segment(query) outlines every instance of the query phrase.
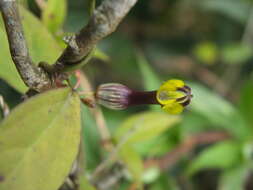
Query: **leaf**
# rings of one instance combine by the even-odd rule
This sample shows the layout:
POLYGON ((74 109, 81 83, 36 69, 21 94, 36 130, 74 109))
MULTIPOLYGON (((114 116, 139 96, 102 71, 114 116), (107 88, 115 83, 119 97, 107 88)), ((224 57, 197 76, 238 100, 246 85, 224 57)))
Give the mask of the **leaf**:
POLYGON ((159 178, 152 184, 148 185, 151 187, 148 189, 153 190, 178 190, 182 189, 179 185, 177 181, 176 181, 177 179, 173 176, 168 175, 167 173, 162 173, 164 174, 161 174, 159 178))
POLYGON ((244 190, 245 188, 245 183, 250 171, 250 166, 242 165, 239 166, 234 168, 233 168, 225 170, 220 177, 218 188, 218 190, 244 190))
POLYGON ((153 138, 159 135, 167 129, 178 123, 180 121, 180 117, 178 116, 172 116, 162 112, 156 112, 150 111, 148 112, 144 112, 130 117, 124 121, 116 131, 114 135, 114 136, 118 143, 124 141, 124 144, 130 144, 145 141, 153 138))
POLYGON ((206 117, 205 117, 199 113, 192 112, 185 115, 183 120, 180 126, 181 134, 182 138, 184 138, 186 136, 193 135, 201 132, 205 132, 211 128, 210 125, 210 121, 207 120, 206 117))
POLYGON ((50 31, 53 33, 57 32, 62 27, 66 16, 67 6, 67 1, 65 0, 51 0, 46 2, 46 7, 43 9, 42 14, 42 21, 49 30, 50 31))
POLYGON ((131 174, 133 178, 133 180, 139 184, 141 184, 141 180, 143 172, 143 163, 141 157, 133 148, 133 147, 126 145, 125 145, 120 149, 119 154, 121 159, 124 163, 131 174))
POLYGON ((252 118, 253 112, 253 89, 252 80, 248 80, 243 86, 240 92, 241 92, 239 103, 239 109, 241 112, 244 118, 248 121, 251 126, 253 125, 253 116, 252 118))
MULTIPOLYGON (((177 125, 174 127, 170 128, 158 136, 155 137, 147 141, 141 142, 134 144, 134 148, 135 148, 137 152, 139 152, 142 156, 147 157, 159 157, 163 156, 169 152, 172 149, 180 142, 181 128, 177 125)), ((184 121, 183 119, 182 122, 184 121)))
POLYGON ((250 4, 245 1, 231 0, 200 0, 199 3, 202 9, 210 11, 212 11, 220 13, 236 21, 241 23, 245 23, 247 21, 250 10, 250 4))
POLYGON ((86 169, 89 170, 95 169, 101 161, 101 157, 102 157, 100 150, 101 146, 99 142, 100 142, 100 137, 98 133, 97 128, 96 122, 95 122, 93 117, 89 111, 87 107, 88 106, 81 105, 81 109, 82 137, 84 144, 84 148, 85 156, 84 154, 86 165, 86 169))
POLYGON ((136 152, 134 145, 138 143, 152 139, 156 137, 170 127, 174 125, 180 121, 180 117, 176 116, 171 116, 165 113, 159 112, 153 112, 149 111, 149 112, 140 113, 130 117, 124 121, 116 131, 114 137, 120 147, 119 153, 120 157, 126 164, 128 168, 133 176, 135 181, 140 182, 143 171, 141 157, 140 153, 136 152))
MULTIPOLYGON (((58 45, 56 41, 53 37, 38 19, 25 9, 20 6, 20 13, 22 18, 23 18, 22 22, 24 29, 25 37, 26 37, 29 49, 29 52, 34 62, 37 63, 41 61, 45 61, 49 63, 53 63, 57 59, 61 52, 61 50, 58 45)), ((9 47, 3 23, 2 18, 0 18, 0 42, 1 46, 0 57, 0 78, 3 79, 20 92, 25 92, 27 89, 20 77, 11 58, 10 52, 9 51, 9 47)))
POLYGON ((30 99, 23 103, 13 110, 9 116, 0 124, 0 175, 3 179, 0 183, 0 189, 17 190, 15 189, 24 190, 57 190, 68 174, 75 159, 77 154, 80 141, 80 108, 79 97, 67 88, 63 88, 45 92, 30 99))
POLYGON ((34 62, 37 63, 41 61, 45 61, 49 63, 50 64, 54 63, 56 60, 60 55, 62 51, 57 42, 55 39, 43 25, 40 20, 37 19, 32 13, 21 7, 20 8, 20 13, 23 18, 22 24, 23 24, 25 35, 26 38, 28 43, 29 51, 34 62))
POLYGON ((143 55, 139 53, 136 57, 137 57, 137 62, 139 66, 143 79, 145 90, 154 90, 158 89, 161 84, 161 81, 152 69, 143 55))
POLYGON ((136 77, 133 77, 129 78, 129 74, 131 73, 131 76, 137 76, 139 75, 139 71, 137 68, 136 62, 135 49, 133 43, 127 38, 122 35, 116 35, 118 34, 114 35, 113 34, 113 38, 110 38, 110 43, 101 44, 103 45, 104 52, 105 50, 108 56, 110 56, 112 65, 115 72, 113 74, 114 77, 119 77, 121 78, 128 77, 128 81, 129 83, 133 82, 136 83, 136 77))
POLYGON ((192 101, 189 107, 190 110, 199 114, 205 117, 210 123, 210 124, 214 125, 219 128, 224 129, 225 129, 231 133, 236 137, 240 139, 245 139, 250 137, 250 130, 248 126, 244 120, 239 112, 235 108, 233 105, 221 97, 216 94, 205 87, 201 85, 192 83, 188 83, 191 88, 192 88, 192 92, 193 96, 192 101))
POLYGON ((235 110, 233 106, 228 102, 217 94, 216 94, 210 90, 203 86, 198 84, 192 84, 192 83, 188 85, 192 88, 192 90, 193 96, 191 106, 191 110, 192 110, 198 113, 201 113, 209 118, 213 121, 217 121, 217 123, 225 123, 225 121, 235 110))
MULTIPOLYGON (((25 92, 27 89, 27 88, 22 80, 19 75, 16 69, 14 64, 11 59, 11 57, 8 46, 7 38, 5 32, 1 26, 0 28, 0 42, 1 46, 0 57, 0 77, 5 80, 9 84, 14 87, 21 92, 25 92)), ((0 20, 1 22, 1 17, 0 20)))
POLYGON ((92 186, 87 179, 86 176, 82 175, 81 177, 80 175, 79 182, 79 186, 78 190, 96 190, 95 187, 92 186))
POLYGON ((237 143, 239 142, 229 141, 224 141, 211 146, 202 151, 192 162, 189 167, 188 166, 187 173, 188 175, 192 175, 199 171, 203 169, 214 168, 224 169, 227 168, 231 167, 239 163, 242 157, 240 144, 237 143))
POLYGON ((252 56, 252 50, 250 46, 246 44, 238 43, 233 43, 235 44, 230 44, 226 46, 222 49, 221 54, 222 59, 225 63, 232 64, 240 64, 245 62, 251 58, 252 56))
MULTIPOLYGON (((168 136, 167 132, 166 134, 162 134, 147 141, 142 142, 138 142, 138 144, 135 144, 134 147, 136 150, 138 152, 143 156, 153 157, 158 156, 162 156, 168 152, 171 148, 175 146, 176 143, 173 140, 175 139, 168 137, 168 136)), ((169 133, 173 132, 170 129, 169 133)), ((173 129, 175 129, 174 127, 173 129)))

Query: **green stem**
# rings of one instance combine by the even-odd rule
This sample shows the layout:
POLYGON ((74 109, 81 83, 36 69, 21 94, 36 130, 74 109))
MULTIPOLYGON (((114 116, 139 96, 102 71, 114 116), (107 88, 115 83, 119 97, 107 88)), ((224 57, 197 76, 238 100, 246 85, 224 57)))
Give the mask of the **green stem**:
POLYGON ((96 2, 96 0, 89 0, 88 3, 89 12, 89 16, 91 16, 92 15, 94 10, 95 10, 96 2))

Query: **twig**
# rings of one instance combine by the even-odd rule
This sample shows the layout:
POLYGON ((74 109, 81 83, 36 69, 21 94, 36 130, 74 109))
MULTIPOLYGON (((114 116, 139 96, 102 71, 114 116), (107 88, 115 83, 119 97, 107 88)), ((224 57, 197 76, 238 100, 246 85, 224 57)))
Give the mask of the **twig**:
POLYGON ((145 167, 148 168, 152 166, 157 166, 162 170, 166 170, 170 168, 172 166, 178 161, 185 155, 194 149, 196 146, 206 144, 212 143, 230 138, 230 137, 227 133, 223 132, 205 132, 189 137, 173 150, 164 156, 160 158, 154 159, 149 159, 145 161, 145 167))
POLYGON ((2 110, 3 116, 4 117, 6 117, 9 113, 10 111, 8 106, 4 100, 3 96, 0 95, 0 106, 2 110))
POLYGON ((47 73, 40 68, 35 66, 30 58, 23 31, 16 1, 12 0, 0 0, 0 10, 1 10, 5 26, 8 38, 10 51, 13 61, 21 77, 26 85, 30 88, 35 90, 40 91, 47 89, 51 86, 51 81, 47 73))
MULTIPOLYGON (((88 61, 96 44, 102 39, 113 32, 121 21, 138 0, 104 0, 98 8, 93 13, 87 26, 85 27, 78 33, 67 40, 67 47, 54 65, 50 66, 42 62, 38 68, 33 63, 29 55, 20 19, 16 1, 14 0, 0 0, 0 9, 2 13, 8 37, 12 58, 21 77, 26 85, 30 88, 39 91, 39 92, 50 88, 53 86, 52 81, 52 76, 58 76, 60 73, 69 71, 69 68, 73 68, 75 66, 88 61)), ((66 79, 64 76, 62 80, 66 79)))
POLYGON ((117 164, 115 164, 113 168, 101 178, 99 180, 97 184, 95 185, 98 190, 109 190, 116 189, 113 187, 117 186, 118 182, 123 178, 124 174, 122 166, 117 164))
POLYGON ((113 32, 121 21, 130 10, 135 4, 138 0, 104 0, 99 7, 95 9, 86 27, 85 27, 78 33, 70 38, 67 42, 68 46, 53 66, 53 71, 56 72, 68 71, 68 68, 76 65, 80 63, 85 60, 89 55, 95 46, 99 41, 113 32))

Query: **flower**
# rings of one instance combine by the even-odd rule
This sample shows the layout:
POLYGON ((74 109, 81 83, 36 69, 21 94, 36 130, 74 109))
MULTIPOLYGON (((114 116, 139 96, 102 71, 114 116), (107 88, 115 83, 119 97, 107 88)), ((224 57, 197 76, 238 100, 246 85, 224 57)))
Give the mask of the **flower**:
POLYGON ((185 107, 190 103, 192 96, 191 92, 191 88, 184 84, 184 82, 180 80, 174 79, 167 81, 161 85, 156 94, 156 97, 159 103, 161 104, 162 108, 162 109, 171 114, 178 114, 182 112, 184 108, 185 107))
POLYGON ((117 83, 113 83, 103 84, 99 86, 95 93, 95 98, 98 103, 108 108, 118 110, 125 109, 130 106, 136 105, 151 104, 156 104, 161 105, 163 110, 171 114, 178 114, 182 112, 184 108, 190 103, 192 96, 190 87, 186 86, 183 81, 175 79, 166 81, 162 84, 158 90, 154 91, 135 91, 131 89, 124 85, 117 83))

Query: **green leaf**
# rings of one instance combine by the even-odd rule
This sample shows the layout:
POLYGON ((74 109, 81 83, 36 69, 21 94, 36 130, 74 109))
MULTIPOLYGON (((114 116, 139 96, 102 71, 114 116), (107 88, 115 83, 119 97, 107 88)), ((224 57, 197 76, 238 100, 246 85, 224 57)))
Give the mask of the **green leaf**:
POLYGON ((251 162, 252 165, 252 159, 253 151, 252 146, 253 148, 253 143, 252 138, 251 140, 244 142, 243 143, 243 149, 242 147, 243 157, 245 162, 251 162))
POLYGON ((41 21, 36 18, 32 13, 21 7, 20 8, 20 13, 23 18, 23 22, 22 22, 24 29, 25 36, 28 44, 29 52, 33 60, 36 64, 41 61, 44 61, 50 63, 48 64, 52 64, 55 62, 62 52, 62 51, 58 44, 56 40, 53 36, 41 22, 41 21))
POLYGON ((244 118, 248 121, 251 126, 253 125, 253 97, 253 85, 252 80, 248 80, 243 86, 240 92, 241 92, 239 103, 239 109, 241 112, 244 118))
POLYGON ((239 163, 240 162, 242 157, 241 148, 240 144, 237 143, 239 142, 229 141, 224 141, 211 146, 202 151, 192 162, 189 167, 188 166, 187 173, 188 175, 192 175, 199 171, 203 169, 214 168, 224 169, 227 168, 231 167, 239 163))
POLYGON ((226 46, 222 49, 221 54, 222 59, 225 63, 232 64, 238 64, 243 63, 248 60, 252 57, 252 49, 249 45, 240 43, 236 43, 234 44, 230 44, 226 46))
POLYGON ((205 117, 199 113, 192 112, 187 114, 186 114, 183 119, 181 125, 180 123, 181 137, 183 138, 187 136, 196 134, 202 132, 206 132, 204 131, 210 130, 210 121, 207 120, 206 117, 205 117))
POLYGON ((97 126, 93 116, 89 111, 87 107, 82 104, 81 107, 82 133, 82 137, 84 144, 84 148, 85 156, 84 154, 86 165, 86 169, 89 170, 95 169, 101 161, 101 156, 102 158, 101 151, 101 147, 100 140, 101 140, 97 130, 97 126))
MULTIPOLYGON (((1 46, 0 57, 0 78, 4 79, 9 84, 21 92, 25 92, 27 89, 27 88, 22 80, 19 75, 17 71, 13 62, 12 61, 6 36, 5 31, 1 26, 0 29, 0 42, 1 46)), ((1 22, 1 17, 0 20, 1 22)))
POLYGON ((145 57, 140 53, 136 55, 137 59, 137 62, 139 66, 142 76, 144 84, 145 90, 154 90, 158 89, 161 84, 161 81, 155 73, 151 67, 148 63, 145 57))
POLYGON ((120 142, 124 141, 124 144, 130 144, 145 141, 153 138, 159 135, 167 129, 178 123, 180 121, 180 117, 178 116, 174 116, 161 112, 156 112, 151 111, 147 112, 144 112, 130 117, 124 121, 116 131, 114 135, 114 138, 118 141, 116 142, 120 142))
MULTIPOLYGON (((179 126, 177 124, 176 126, 168 129, 164 132, 158 136, 155 137, 147 141, 141 142, 134 144, 134 148, 135 148, 137 152, 139 152, 142 156, 147 157, 159 157, 163 156, 176 146, 180 141, 181 129, 181 127, 177 127, 179 126)), ((182 122, 184 121, 183 119, 182 122)))
POLYGON ((230 0, 201 0, 199 1, 198 1, 202 9, 210 11, 212 11, 220 13, 232 19, 241 23, 245 23, 247 21, 249 14, 251 5, 246 1, 230 0))
MULTIPOLYGON (((44 61, 52 63, 57 59, 61 52, 61 50, 58 45, 56 41, 41 22, 34 16, 24 8, 20 7, 20 13, 22 17, 22 22, 29 49, 29 52, 34 62, 37 63, 40 61, 44 61)), ((17 71, 13 62, 12 61, 11 56, 9 51, 9 47, 3 22, 1 17, 0 19, 0 42, 1 46, 0 57, 0 78, 3 79, 20 92, 26 92, 27 88, 21 79, 17 71)))
MULTIPOLYGON (((113 76, 116 77, 124 78, 125 77, 129 77, 130 72, 132 76, 137 76, 139 75, 139 71, 137 68, 135 54, 135 50, 133 45, 131 41, 127 38, 122 35, 114 34, 112 39, 111 37, 110 39, 110 43, 101 44, 103 45, 104 52, 105 50, 108 56, 109 55, 111 59, 111 63, 113 64, 113 70, 117 72, 113 72, 113 76)), ((136 82, 135 77, 131 77, 132 78, 127 78, 129 79, 129 83, 134 82, 136 82)))
POLYGON ((86 176, 82 175, 81 177, 80 175, 79 182, 79 186, 78 190, 96 190, 95 187, 92 186, 87 179, 86 176))
POLYGON ((219 128, 225 129, 231 133, 236 137, 240 139, 245 139, 251 137, 250 129, 241 115, 235 108, 232 104, 210 90, 203 86, 198 84, 189 83, 189 85, 192 89, 193 96, 192 101, 189 107, 189 109, 205 117, 210 123, 210 124, 214 125, 219 128))
MULTIPOLYGON (((167 130, 165 133, 153 138, 154 139, 147 140, 149 141, 139 142, 139 143, 134 145, 135 149, 143 156, 155 157, 156 156, 162 156, 168 152, 171 148, 175 146, 176 143, 175 143, 173 138, 168 137, 167 130)), ((174 132, 170 130, 168 133, 174 132)), ((173 129, 175 129, 174 127, 173 129)))
POLYGON ((141 184, 141 180, 143 172, 143 163, 140 155, 135 151, 133 147, 127 145, 123 145, 119 152, 119 154, 121 159, 124 163, 129 171, 131 175, 132 178, 133 176, 133 180, 138 183, 141 184))
POLYGON ((172 116, 162 112, 153 112, 144 112, 130 117, 124 121, 116 131, 114 135, 114 138, 117 142, 120 147, 119 155, 121 159, 125 162, 127 166, 134 178, 134 180, 138 182, 141 181, 143 169, 142 166, 141 155, 134 149, 136 144, 145 141, 153 139, 158 136, 163 132, 174 125, 180 121, 180 117, 176 116, 172 116))
POLYGON ((13 110, 9 116, 0 124, 0 175, 3 179, 0 183, 0 189, 7 190, 35 190, 57 190, 64 180, 70 171, 72 164, 76 157, 80 141, 80 104, 79 97, 68 88, 63 88, 45 92, 26 101, 13 110))
POLYGON ((171 176, 167 174, 169 173, 165 173, 161 175, 160 176, 153 184, 149 185, 149 189, 152 190, 178 190, 183 189, 179 187, 179 185, 174 176, 171 176))
POLYGON ((62 26, 64 22, 66 16, 67 6, 67 1, 65 0, 50 0, 46 2, 46 7, 43 9, 42 14, 42 21, 49 30, 50 31, 53 33, 57 32, 62 26))
POLYGON ((244 190, 245 188, 245 183, 250 171, 249 170, 250 167, 245 165, 242 165, 237 167, 225 170, 220 177, 218 188, 218 190, 244 190))

